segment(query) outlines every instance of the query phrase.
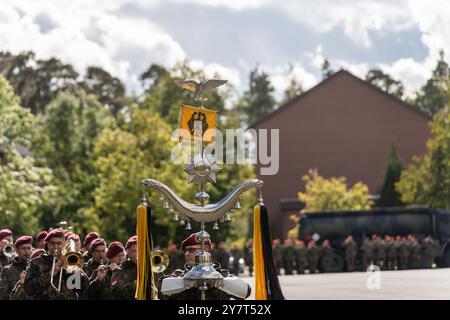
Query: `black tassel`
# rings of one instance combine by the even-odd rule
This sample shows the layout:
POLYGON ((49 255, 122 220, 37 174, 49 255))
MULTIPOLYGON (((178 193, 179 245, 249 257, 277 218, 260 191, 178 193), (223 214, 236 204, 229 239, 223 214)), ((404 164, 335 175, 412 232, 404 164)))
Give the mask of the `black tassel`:
POLYGON ((285 300, 279 281, 277 274, 273 253, 272 248, 272 241, 269 224, 269 220, 268 211, 265 206, 261 205, 260 210, 261 231, 262 237, 263 251, 265 266, 265 274, 267 290, 267 300, 285 300))

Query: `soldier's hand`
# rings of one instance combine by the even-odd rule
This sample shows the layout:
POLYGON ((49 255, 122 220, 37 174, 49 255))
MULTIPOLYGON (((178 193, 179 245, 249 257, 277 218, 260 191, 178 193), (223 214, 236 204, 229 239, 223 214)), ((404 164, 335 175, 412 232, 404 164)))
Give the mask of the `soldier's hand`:
MULTIPOLYGON (((55 263, 54 274, 58 274, 61 271, 62 267, 62 262, 60 261, 58 261, 55 263)), ((51 274, 51 269, 50 272, 51 274)))
POLYGON ((22 285, 24 283, 26 275, 26 271, 22 271, 24 272, 21 272, 19 279, 19 281, 22 285))
POLYGON ((3 252, 4 247, 7 243, 8 245, 8 241, 4 239, 5 240, 1 240, 0 243, 0 252, 3 252))
POLYGON ((99 281, 103 281, 105 278, 108 271, 108 267, 105 265, 101 265, 103 266, 99 266, 97 270, 97 278, 99 281))
POLYGON ((118 264, 116 263, 112 263, 109 265, 112 272, 113 271, 118 267, 118 264))

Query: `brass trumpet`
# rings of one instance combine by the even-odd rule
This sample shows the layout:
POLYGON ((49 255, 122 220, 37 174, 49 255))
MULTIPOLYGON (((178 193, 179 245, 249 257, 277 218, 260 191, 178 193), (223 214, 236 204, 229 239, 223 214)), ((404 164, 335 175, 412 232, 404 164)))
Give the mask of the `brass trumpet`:
POLYGON ((17 255, 13 245, 11 244, 6 244, 3 249, 3 253, 7 258, 11 259, 13 258, 17 255))
POLYGON ((55 254, 53 257, 53 261, 51 275, 50 283, 56 290, 60 291, 61 287, 62 279, 62 270, 60 271, 59 278, 58 286, 57 287, 53 284, 53 280, 55 271, 56 261, 62 261, 63 267, 68 273, 72 273, 77 271, 83 268, 84 264, 84 260, 81 252, 76 250, 76 242, 72 239, 70 239, 65 242, 64 247, 61 253, 61 260, 55 254))
POLYGON ((165 271, 169 265, 169 259, 168 254, 161 250, 153 250, 151 253, 151 260, 152 272, 157 273, 161 273, 165 271))

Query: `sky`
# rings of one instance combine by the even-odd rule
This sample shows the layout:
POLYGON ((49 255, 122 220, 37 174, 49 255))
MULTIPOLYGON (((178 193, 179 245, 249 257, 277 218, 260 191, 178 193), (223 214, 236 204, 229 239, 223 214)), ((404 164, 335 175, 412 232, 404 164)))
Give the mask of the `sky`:
POLYGON ((293 76, 306 90, 321 81, 321 66, 325 57, 329 60, 333 69, 344 68, 363 78, 369 69, 377 67, 404 82, 408 93, 413 94, 430 76, 441 49, 445 49, 447 62, 450 56, 450 0, 392 0, 388 1, 346 0, 178 0, 77 0, 65 1, 43 0, 0 0, 0 50, 16 53, 26 50, 33 50, 39 58, 56 57, 67 63, 71 63, 81 75, 89 65, 100 66, 124 82, 130 94, 138 94, 142 91, 138 78, 153 62, 169 68, 188 58, 192 67, 203 69, 209 78, 216 73, 233 84, 239 93, 247 89, 249 72, 256 67, 269 74, 279 98, 293 76))

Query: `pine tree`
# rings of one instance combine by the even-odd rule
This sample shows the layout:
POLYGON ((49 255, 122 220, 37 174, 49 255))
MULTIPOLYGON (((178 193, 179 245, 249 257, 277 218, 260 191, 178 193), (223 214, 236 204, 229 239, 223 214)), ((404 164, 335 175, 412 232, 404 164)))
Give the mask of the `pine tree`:
POLYGON ((382 185, 379 192, 380 198, 375 202, 376 206, 384 207, 395 206, 400 206, 404 204, 400 199, 400 195, 395 188, 395 184, 399 181, 403 167, 402 163, 398 156, 395 144, 392 140, 390 143, 390 148, 389 161, 385 173, 382 185))

